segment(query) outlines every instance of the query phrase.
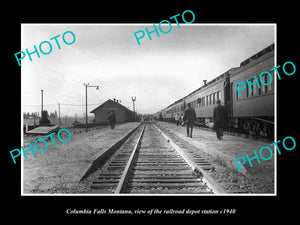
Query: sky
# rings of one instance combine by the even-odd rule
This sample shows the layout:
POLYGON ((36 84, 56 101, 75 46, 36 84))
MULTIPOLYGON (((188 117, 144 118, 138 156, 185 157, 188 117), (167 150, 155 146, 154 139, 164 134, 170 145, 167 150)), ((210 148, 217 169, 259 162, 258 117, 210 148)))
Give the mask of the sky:
MULTIPOLYGON (((132 110, 132 96, 136 96, 136 112, 144 114, 152 114, 162 109, 203 85, 203 80, 211 80, 231 68, 239 66, 241 62, 266 47, 275 42, 275 26, 271 24, 183 24, 178 28, 176 22, 169 33, 164 34, 159 31, 159 38, 155 33, 151 33, 152 41, 148 37, 146 33, 139 46, 133 34, 140 30, 153 30, 153 24, 159 25, 155 22, 151 24, 22 24, 21 51, 34 52, 34 44, 38 49, 40 42, 49 41, 52 46, 52 52, 47 55, 40 54, 40 58, 35 54, 31 55, 33 61, 29 60, 28 55, 21 61, 22 103, 23 112, 41 112, 41 90, 44 89, 44 110, 48 110, 48 113, 58 110, 58 103, 61 103, 61 116, 84 116, 85 110, 85 83, 92 85, 99 85, 99 91, 92 87, 88 88, 88 113, 107 100, 115 98, 122 101, 120 103, 132 110), (72 31, 76 38, 74 44, 68 45, 63 42, 62 35, 67 31, 72 31), (61 48, 59 50, 54 40, 49 39, 58 35, 61 35, 57 39, 61 48)), ((69 33, 65 37, 67 42, 72 41, 72 37, 69 33)), ((42 44, 45 52, 49 51, 47 44, 42 44)), ((166 25, 161 28, 166 31, 170 28, 166 25)))

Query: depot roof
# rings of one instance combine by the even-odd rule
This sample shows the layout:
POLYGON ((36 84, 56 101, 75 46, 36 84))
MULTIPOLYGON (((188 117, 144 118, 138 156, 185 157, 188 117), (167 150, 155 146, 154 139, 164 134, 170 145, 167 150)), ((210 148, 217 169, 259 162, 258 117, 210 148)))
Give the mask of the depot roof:
POLYGON ((119 103, 119 102, 111 100, 110 98, 109 100, 108 100, 102 104, 91 111, 90 113, 97 113, 95 112, 101 110, 106 111, 123 110, 127 111, 125 112, 134 113, 126 107, 119 103))

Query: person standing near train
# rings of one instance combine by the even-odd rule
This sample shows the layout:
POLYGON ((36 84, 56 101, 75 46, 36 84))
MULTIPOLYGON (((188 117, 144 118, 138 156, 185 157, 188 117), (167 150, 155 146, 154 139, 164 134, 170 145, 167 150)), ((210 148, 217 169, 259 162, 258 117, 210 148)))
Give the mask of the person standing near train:
POLYGON ((186 110, 184 115, 183 120, 186 121, 187 127, 187 137, 188 137, 192 138, 193 128, 194 123, 196 119, 196 113, 194 109, 192 108, 190 103, 188 103, 188 109, 186 110))
POLYGON ((111 128, 112 129, 114 129, 116 121, 116 117, 114 111, 111 111, 108 116, 107 118, 109 121, 111 128))
POLYGON ((176 127, 177 125, 178 127, 178 125, 180 121, 179 122, 180 118, 179 114, 178 112, 175 116, 176 127))
POLYGON ((226 114, 225 107, 221 105, 221 102, 218 98, 217 103, 217 105, 214 109, 213 114, 214 128, 216 132, 217 137, 220 141, 223 135, 223 131, 225 127, 226 121, 226 114))
POLYGON ((183 118, 184 116, 182 112, 179 119, 181 126, 182 126, 186 125, 184 123, 184 119, 183 118))

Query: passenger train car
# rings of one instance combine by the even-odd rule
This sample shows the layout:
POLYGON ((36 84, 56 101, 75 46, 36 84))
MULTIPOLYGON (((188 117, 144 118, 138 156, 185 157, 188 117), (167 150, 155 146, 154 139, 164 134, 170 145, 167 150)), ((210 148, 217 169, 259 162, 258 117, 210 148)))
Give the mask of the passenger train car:
MULTIPOLYGON (((235 84, 242 81, 246 83, 246 78, 250 83, 254 83, 254 75, 258 78, 261 73, 267 71, 274 67, 274 43, 256 54, 243 61, 239 67, 230 69, 186 96, 176 101, 164 109, 154 114, 157 119, 168 121, 174 121, 175 114, 183 115, 188 103, 195 109, 197 117, 196 123, 205 126, 212 123, 213 110, 216 105, 217 100, 221 99, 221 104, 225 106, 227 114, 227 126, 226 130, 230 131, 246 133, 252 135, 259 135, 267 137, 273 137, 274 129, 274 82, 266 86, 261 84, 259 89, 256 83, 250 87, 254 90, 252 92, 247 84, 245 89, 241 91, 241 96, 238 95, 235 84)), ((270 78, 269 76, 263 74, 262 78, 264 83, 268 83, 270 78)), ((272 75, 274 79, 274 71, 271 71, 272 75)))

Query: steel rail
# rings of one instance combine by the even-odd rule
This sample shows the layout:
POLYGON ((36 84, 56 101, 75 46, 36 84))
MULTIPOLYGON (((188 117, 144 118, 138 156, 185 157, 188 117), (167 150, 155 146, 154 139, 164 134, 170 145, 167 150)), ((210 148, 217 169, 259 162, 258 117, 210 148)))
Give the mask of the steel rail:
POLYGON ((181 156, 185 161, 197 175, 201 178, 212 191, 216 194, 219 194, 228 193, 215 181, 201 168, 183 151, 183 149, 176 144, 162 131, 161 131, 155 123, 153 123, 153 124, 159 132, 167 141, 181 156))
POLYGON ((136 156, 137 151, 140 145, 143 135, 145 128, 145 124, 144 126, 139 137, 137 142, 135 146, 133 151, 132 152, 124 170, 122 174, 122 176, 114 193, 115 194, 119 194, 123 192, 126 186, 126 184, 128 180, 130 173, 132 167, 136 156))

